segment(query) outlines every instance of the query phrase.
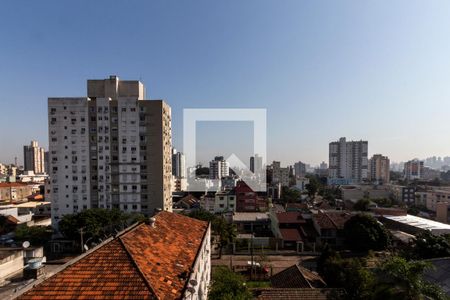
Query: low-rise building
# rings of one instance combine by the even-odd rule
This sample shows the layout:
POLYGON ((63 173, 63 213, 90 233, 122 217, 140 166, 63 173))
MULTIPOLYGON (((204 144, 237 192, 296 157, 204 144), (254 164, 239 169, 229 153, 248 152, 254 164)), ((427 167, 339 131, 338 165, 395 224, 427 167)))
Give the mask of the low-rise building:
POLYGON ((429 231, 432 235, 441 235, 450 233, 450 225, 419 217, 407 214, 409 215, 399 215, 383 215, 380 219, 383 224, 390 230, 399 230, 411 234, 415 235, 425 231, 429 231))
POLYGON ((343 245, 344 243, 343 231, 345 223, 354 215, 350 213, 343 211, 325 211, 319 210, 318 213, 313 215, 313 223, 315 228, 319 235, 317 238, 317 244, 322 245, 327 244, 339 247, 343 245))
POLYGON ((271 235, 271 222, 270 218, 269 213, 265 212, 235 212, 232 217, 232 221, 237 227, 238 232, 241 233, 254 234, 257 236, 267 236, 271 235))
POLYGON ((210 227, 208 223, 165 211, 159 213, 147 223, 141 223, 127 229, 80 256, 69 262, 53 275, 36 281, 17 292, 16 299, 72 299, 76 298, 93 299, 206 299, 210 280, 210 253, 211 249, 210 238, 210 227))
POLYGON ((9 183, 0 183, 0 204, 10 203, 11 202, 26 201, 28 196, 32 194, 32 186, 25 183, 13 182, 9 183))
POLYGON ((251 212, 266 211, 268 207, 267 200, 259 195, 255 192, 243 181, 239 181, 234 189, 234 192, 236 196, 236 201, 237 209, 235 210, 242 212, 251 212))
POLYGON ((448 224, 450 224, 450 202, 440 202, 436 204, 436 221, 448 224))

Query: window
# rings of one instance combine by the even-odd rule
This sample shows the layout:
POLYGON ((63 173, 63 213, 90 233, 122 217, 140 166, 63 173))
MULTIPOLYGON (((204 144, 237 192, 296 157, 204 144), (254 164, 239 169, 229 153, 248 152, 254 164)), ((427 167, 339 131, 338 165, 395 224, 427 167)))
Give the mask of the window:
POLYGON ((124 106, 121 110, 122 112, 126 112, 126 108, 124 106))

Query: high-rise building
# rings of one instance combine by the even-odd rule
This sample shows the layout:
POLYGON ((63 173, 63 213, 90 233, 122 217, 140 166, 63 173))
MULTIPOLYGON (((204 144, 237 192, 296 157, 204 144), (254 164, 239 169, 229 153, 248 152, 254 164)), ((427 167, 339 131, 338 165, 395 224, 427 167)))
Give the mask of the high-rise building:
POLYGON ((421 179, 423 175, 424 171, 424 162, 416 159, 409 161, 404 164, 404 178, 408 180, 421 179))
POLYGON ((333 179, 341 178, 353 182, 360 182, 366 180, 368 177, 368 141, 353 141, 347 142, 345 136, 338 141, 329 143, 329 177, 333 179))
POLYGON ((389 183, 390 179, 390 161, 388 157, 380 154, 376 154, 370 159, 369 166, 369 179, 374 182, 383 183, 389 183))
POLYGON ((294 169, 295 175, 298 179, 299 178, 305 177, 306 173, 306 164, 305 164, 300 161, 294 164, 294 169))
POLYGON ((258 174, 263 171, 263 162, 262 157, 257 154, 253 155, 255 156, 250 157, 250 171, 254 173, 254 174, 258 174))
POLYGON ((173 148, 172 157, 172 175, 176 177, 177 178, 186 178, 186 174, 185 157, 183 153, 175 151, 177 150, 173 148))
POLYGON ((49 146, 52 210, 52 218, 55 225, 63 215, 75 213, 87 208, 115 208, 130 212, 140 212, 146 215, 152 215, 157 208, 170 211, 172 207, 171 188, 172 171, 171 144, 171 108, 162 100, 145 100, 143 83, 136 81, 124 81, 115 76, 110 76, 109 80, 87 80, 87 97, 71 98, 48 98, 49 126, 49 146))
POLYGON ((210 161, 209 168, 209 178, 212 179, 221 179, 225 177, 229 176, 229 163, 225 160, 223 156, 217 156, 213 159, 215 160, 210 161))
POLYGON ((273 161, 272 166, 272 183, 277 184, 281 184, 281 186, 289 186, 289 173, 290 169, 289 167, 283 168, 282 169, 281 165, 279 161, 273 161))
POLYGON ((45 154, 44 148, 40 147, 39 146, 37 141, 31 141, 31 145, 25 145, 24 148, 24 171, 32 171, 36 174, 45 173, 45 154))

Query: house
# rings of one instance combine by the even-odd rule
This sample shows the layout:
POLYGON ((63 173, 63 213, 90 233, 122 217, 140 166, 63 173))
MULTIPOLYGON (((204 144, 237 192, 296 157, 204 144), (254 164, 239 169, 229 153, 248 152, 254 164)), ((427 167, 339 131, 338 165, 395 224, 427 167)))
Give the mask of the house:
POLYGON ((303 218, 301 212, 277 212, 271 211, 271 225, 272 231, 275 237, 281 240, 281 248, 298 248, 298 243, 303 243, 303 239, 301 233, 301 226, 307 222, 303 218))
POLYGON ((261 212, 235 212, 232 217, 232 221, 237 227, 238 232, 241 233, 254 234, 257 236, 267 236, 271 235, 270 225, 271 219, 270 221, 269 213, 261 212))
POLYGON ((274 288, 325 288, 326 284, 322 278, 318 274, 307 269, 297 264, 296 264, 274 275, 270 278, 271 286, 274 288))
POLYGON ((350 213, 345 211, 325 211, 319 210, 317 214, 314 214, 312 218, 314 226, 318 234, 317 240, 317 244, 322 245, 328 244, 339 247, 343 245, 344 242, 343 231, 345 223, 354 215, 350 213))
POLYGON ((238 181, 234 190, 236 197, 236 211, 241 212, 251 212, 266 211, 268 207, 267 200, 259 195, 255 192, 243 181, 238 181))
POLYGON ((215 194, 214 211, 214 213, 232 212, 236 210, 236 197, 234 189, 229 191, 220 191, 215 194))
POLYGON ((174 204, 174 208, 187 209, 199 208, 200 207, 200 203, 198 199, 194 196, 192 194, 188 194, 188 195, 182 198, 175 203, 174 204))
POLYGON ((210 225, 206 222, 169 212, 164 211, 158 213, 147 222, 134 225, 64 265, 54 274, 47 278, 38 280, 17 292, 16 299, 191 299, 206 299, 210 277, 210 225))

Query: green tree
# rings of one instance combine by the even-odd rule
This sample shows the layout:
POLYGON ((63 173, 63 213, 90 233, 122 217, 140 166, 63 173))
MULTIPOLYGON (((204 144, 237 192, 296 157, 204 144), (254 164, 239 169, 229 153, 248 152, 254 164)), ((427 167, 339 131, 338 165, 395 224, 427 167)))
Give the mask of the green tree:
POLYGON ((253 299, 252 295, 246 286, 243 277, 235 273, 228 268, 224 266, 219 266, 213 270, 212 279, 212 283, 208 295, 208 299, 215 300, 248 300, 253 299))
POLYGON ((370 201, 369 199, 365 198, 359 200, 354 204, 353 209, 357 211, 369 211, 370 201))
POLYGON ((422 259, 426 259, 444 257, 450 257, 450 236, 447 235, 443 236, 436 236, 427 231, 416 236, 412 248, 408 253, 412 254, 414 258, 422 259))
POLYGON ((16 240, 21 242, 25 241, 29 241, 33 245, 43 245, 52 238, 52 231, 51 227, 43 226, 30 226, 30 227, 25 224, 20 224, 22 225, 17 226, 14 233, 16 240))
POLYGON ((205 221, 211 222, 211 228, 213 232, 219 236, 219 257, 222 257, 223 248, 233 243, 237 236, 237 229, 235 225, 229 223, 221 216, 215 215, 205 210, 201 209, 200 210, 196 210, 189 213, 188 216, 194 218, 205 221))
POLYGON ((390 236, 387 230, 376 219, 369 215, 365 214, 359 214, 350 218, 344 225, 344 235, 349 248, 355 251, 364 251, 366 252, 370 250, 385 250, 390 244, 390 236))
POLYGON ((59 223, 59 230, 66 238, 77 241, 80 241, 81 229, 83 232, 83 237, 84 241, 90 240, 95 241, 102 239, 123 229, 135 222, 143 220, 143 215, 137 214, 129 214, 113 208, 112 210, 95 208, 96 209, 88 209, 76 214, 65 215, 59 223))
POLYGON ((297 190, 293 189, 291 189, 288 187, 282 187, 282 195, 283 203, 294 203, 299 201, 301 197, 301 193, 297 190))
POLYGON ((310 183, 306 184, 305 188, 306 188, 308 195, 311 199, 314 199, 317 192, 318 192, 319 188, 319 184, 316 178, 315 177, 311 177, 310 179, 310 183))
POLYGON ((356 300, 369 299, 375 284, 375 276, 371 271, 365 268, 359 259, 342 259, 339 254, 334 253, 323 261, 320 270, 320 272, 329 287, 339 288, 343 288, 347 291, 346 299, 356 300))
POLYGON ((423 279, 423 272, 432 267, 429 263, 421 261, 407 261, 406 259, 399 257, 392 257, 382 265, 379 271, 379 281, 377 284, 374 294, 374 299, 409 299, 413 300, 430 299, 440 300, 441 299, 447 299, 444 293, 436 286, 428 282, 423 279))

